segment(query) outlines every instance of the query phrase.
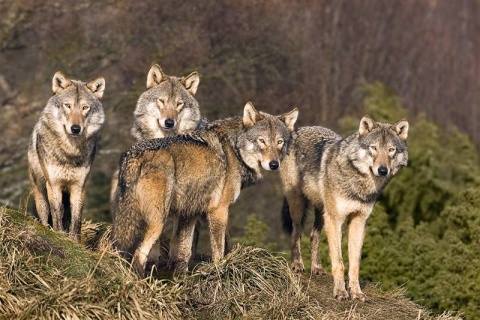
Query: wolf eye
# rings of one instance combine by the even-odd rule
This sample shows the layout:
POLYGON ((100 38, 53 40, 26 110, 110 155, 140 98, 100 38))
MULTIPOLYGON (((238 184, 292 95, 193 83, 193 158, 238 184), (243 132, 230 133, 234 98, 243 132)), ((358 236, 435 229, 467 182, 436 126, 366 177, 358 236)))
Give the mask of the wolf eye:
POLYGON ((158 98, 157 101, 162 105, 166 104, 165 103, 165 100, 161 98, 158 98))
POLYGON ((258 141, 263 144, 266 144, 265 140, 263 138, 259 138, 258 141))
POLYGON ((70 109, 71 107, 72 106, 68 103, 65 103, 64 106, 65 108, 70 109))
POLYGON ((397 150, 396 149, 395 147, 391 147, 388 149, 389 153, 393 153, 397 150))
POLYGON ((84 111, 89 110, 90 107, 87 105, 83 105, 82 108, 84 111))
POLYGON ((377 151, 377 147, 374 145, 370 145, 369 147, 371 150, 372 151, 377 151))
POLYGON ((285 142, 281 139, 280 138, 277 142, 278 145, 280 145, 284 143, 285 142))

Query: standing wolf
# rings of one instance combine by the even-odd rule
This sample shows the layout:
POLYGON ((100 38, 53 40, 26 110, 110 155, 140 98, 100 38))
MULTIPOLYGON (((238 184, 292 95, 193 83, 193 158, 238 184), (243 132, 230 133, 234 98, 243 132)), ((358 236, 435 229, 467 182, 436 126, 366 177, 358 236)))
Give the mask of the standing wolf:
POLYGON ((70 210, 71 218, 69 229, 69 236, 75 239, 79 239, 85 186, 95 154, 99 131, 103 125, 105 116, 101 102, 105 87, 105 79, 99 78, 88 83, 69 79, 58 71, 53 77, 52 88, 54 94, 48 101, 34 129, 28 151, 29 174, 33 189, 37 213, 41 223, 48 226, 50 218, 54 230, 64 230, 68 224, 64 219, 64 210, 70 210), (69 208, 64 208, 64 203, 69 203, 69 208))
POLYGON ((206 213, 209 224, 211 248, 213 261, 218 261, 224 254, 225 235, 229 207, 238 197, 242 186, 252 184, 261 178, 261 168, 268 170, 277 170, 291 140, 293 128, 298 115, 298 109, 280 116, 275 116, 257 111, 250 102, 245 105, 243 118, 231 118, 213 122, 204 130, 199 130, 187 135, 144 141, 132 147, 122 158, 118 185, 117 206, 113 227, 114 243, 119 250, 133 259, 132 264, 141 275, 145 270, 145 263, 152 246, 161 234, 165 220, 169 213, 177 216, 178 220, 175 245, 177 263, 186 268, 191 253, 192 237, 196 219, 202 213, 206 213))
MULTIPOLYGON (((139 97, 134 114, 134 122, 131 132, 132 136, 139 142, 144 140, 160 138, 178 135, 188 133, 198 128, 201 123, 201 117, 199 104, 195 97, 200 81, 199 73, 195 71, 186 76, 181 77, 171 76, 167 75, 158 64, 153 64, 147 74, 146 89, 139 97)), ((115 211, 115 200, 118 181, 118 169, 112 176, 110 196, 112 210, 112 217, 115 211)), ((160 247, 156 245, 150 256, 150 260, 154 261, 158 261, 160 254, 160 247)))
POLYGON ((366 222, 378 197, 392 176, 396 174, 400 168, 407 165, 408 157, 406 141, 409 125, 405 120, 392 124, 377 122, 366 116, 361 119, 358 132, 343 139, 331 130, 321 127, 306 127, 300 128, 281 169, 281 175, 285 198, 283 210, 283 218, 286 229, 291 232, 292 268, 296 271, 304 271, 300 250, 300 239, 306 209, 309 203, 314 207, 315 217, 314 225, 310 235, 311 245, 311 273, 316 274, 323 272, 318 260, 318 251, 319 235, 324 223, 327 237, 334 281, 334 296, 339 300, 349 298, 345 288, 343 260, 341 250, 342 226, 347 219, 350 221, 348 235, 349 273, 349 290, 352 298, 364 301, 365 297, 359 286, 359 268, 366 222))

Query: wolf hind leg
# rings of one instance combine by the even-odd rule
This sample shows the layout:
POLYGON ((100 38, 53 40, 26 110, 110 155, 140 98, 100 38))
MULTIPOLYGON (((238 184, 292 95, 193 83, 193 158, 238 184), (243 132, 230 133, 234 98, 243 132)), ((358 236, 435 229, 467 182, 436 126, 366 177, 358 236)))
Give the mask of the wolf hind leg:
POLYGON ((44 226, 48 226, 48 220, 50 212, 49 205, 46 195, 46 190, 40 190, 39 185, 38 187, 35 183, 33 186, 33 192, 35 204, 35 206, 39 220, 44 226))
POLYGON ((136 194, 140 208, 141 215, 144 219, 145 225, 145 231, 143 239, 135 251, 132 260, 132 266, 139 275, 144 276, 147 259, 152 247, 159 238, 162 232, 165 221, 169 211, 171 199, 171 195, 173 184, 173 179, 167 176, 158 170, 156 173, 152 172, 147 176, 140 178, 136 187, 136 194))
POLYGON ((110 186, 110 198, 111 210, 112 218, 115 211, 115 210, 111 208, 115 207, 113 206, 116 200, 117 193, 117 189, 119 176, 119 170, 117 169, 112 175, 110 186))
MULTIPOLYGON (((303 195, 298 191, 291 191, 286 193, 283 210, 288 211, 292 222, 291 237, 291 258, 292 260, 291 267, 294 272, 303 272, 305 268, 301 254, 301 237, 303 230, 303 225, 307 202, 303 195)), ((285 211, 284 215, 288 214, 285 211)))
POLYGON ((176 217, 171 241, 169 251, 169 266, 174 267, 176 271, 188 271, 188 264, 192 254, 192 247, 194 235, 195 226, 197 221, 197 215, 181 215, 176 217))
POLYGON ((323 205, 316 205, 314 208, 314 222, 312 230, 310 235, 311 249, 311 273, 314 275, 319 275, 325 273, 325 272, 319 260, 318 255, 320 237, 320 233, 322 229, 324 224, 323 209, 323 205))

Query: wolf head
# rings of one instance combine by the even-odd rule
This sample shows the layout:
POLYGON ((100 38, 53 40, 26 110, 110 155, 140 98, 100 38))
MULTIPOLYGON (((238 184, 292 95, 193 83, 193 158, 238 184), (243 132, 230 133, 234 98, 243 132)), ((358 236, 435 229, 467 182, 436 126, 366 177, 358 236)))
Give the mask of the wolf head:
POLYGON ((244 106, 243 121, 244 131, 239 137, 237 141, 237 147, 244 162, 254 170, 259 171, 260 167, 266 170, 278 170, 282 160, 286 153, 287 148, 292 138, 292 134, 298 115, 298 109, 296 108, 285 114, 276 116, 257 111, 250 101, 244 106))
POLYGON ((56 72, 52 80, 52 90, 54 94, 49 100, 44 111, 49 121, 49 126, 59 133, 65 133, 73 137, 90 137, 100 129, 103 124, 105 117, 101 101, 105 88, 105 82, 104 78, 99 78, 87 83, 77 80, 70 79, 60 72, 56 72))
POLYGON ((358 136, 358 145, 355 151, 350 155, 350 159, 354 165, 363 173, 367 174, 371 173, 377 177, 389 177, 395 175, 401 167, 406 166, 408 161, 408 152, 406 142, 408 134, 409 124, 406 120, 399 121, 394 124, 376 122, 368 116, 364 116, 360 122, 358 136))
POLYGON ((136 116, 148 115, 156 120, 157 129, 163 132, 157 137, 162 137, 166 135, 181 133, 195 129, 200 119, 200 115, 198 103, 194 96, 197 90, 200 80, 199 74, 195 71, 184 77, 167 76, 162 70, 159 65, 155 64, 150 69, 147 76, 146 90, 140 97, 137 104, 137 108, 141 106, 136 116))

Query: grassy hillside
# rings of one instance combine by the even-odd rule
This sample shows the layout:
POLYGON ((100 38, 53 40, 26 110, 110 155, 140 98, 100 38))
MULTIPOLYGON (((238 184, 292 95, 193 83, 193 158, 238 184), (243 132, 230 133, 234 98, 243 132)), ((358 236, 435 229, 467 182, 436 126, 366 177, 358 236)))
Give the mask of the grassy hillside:
POLYGON ((108 243, 89 228, 85 228, 83 236, 85 242, 97 242, 97 250, 91 251, 84 246, 73 242, 63 235, 49 230, 18 211, 1 208, 0 215, 0 318, 5 319, 157 319, 230 319, 235 318, 260 319, 456 319, 447 315, 432 317, 422 308, 404 297, 400 291, 384 293, 373 285, 366 285, 365 290, 370 299, 365 303, 337 302, 332 298, 331 278, 327 276, 313 278, 296 276, 290 270, 285 260, 262 249, 238 246, 217 266, 206 263, 198 264, 193 272, 161 279, 153 278, 139 279, 118 256, 108 249, 108 243))

